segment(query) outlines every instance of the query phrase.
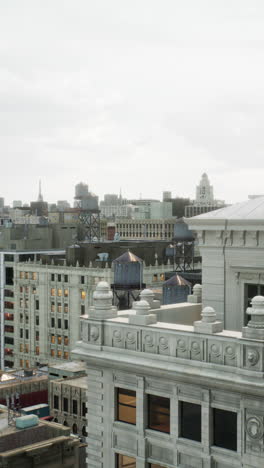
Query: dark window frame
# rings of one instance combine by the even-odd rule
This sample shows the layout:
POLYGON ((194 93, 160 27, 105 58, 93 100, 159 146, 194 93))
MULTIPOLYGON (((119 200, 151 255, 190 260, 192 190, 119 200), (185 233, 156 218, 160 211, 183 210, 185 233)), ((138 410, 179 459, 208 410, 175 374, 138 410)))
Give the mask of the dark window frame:
POLYGON ((165 433, 170 434, 170 398, 149 394, 148 395, 148 428, 156 431, 165 433), (168 430, 157 428, 161 426, 156 423, 156 425, 153 420, 155 420, 155 415, 159 421, 159 419, 164 419, 164 420, 168 419, 167 426, 168 426, 168 430), (166 408, 165 404, 168 404, 168 407, 166 408), (164 411, 161 410, 164 408, 164 411))
POLYGON ((192 403, 187 401, 181 400, 179 403, 179 436, 185 439, 200 443, 202 442, 202 408, 201 404, 197 403, 192 403), (195 426, 194 419, 195 416, 198 416, 198 424, 195 426), (192 411, 198 413, 191 416, 192 411), (196 430, 198 432, 198 436, 197 434, 196 430))
POLYGON ((237 448, 238 422, 237 417, 238 415, 236 411, 218 408, 212 408, 213 432, 213 439, 212 444, 213 446, 234 452, 237 452, 237 448), (220 431, 223 426, 225 429, 224 431, 220 431), (223 417, 221 419, 221 412, 223 417), (234 437, 232 440, 232 436, 234 437))

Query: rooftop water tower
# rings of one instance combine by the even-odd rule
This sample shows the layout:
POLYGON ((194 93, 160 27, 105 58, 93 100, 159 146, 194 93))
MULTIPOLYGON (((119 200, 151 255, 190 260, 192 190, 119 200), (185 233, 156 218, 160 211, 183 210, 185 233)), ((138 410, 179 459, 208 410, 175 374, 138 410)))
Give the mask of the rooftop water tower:
POLYGON ((113 290, 114 296, 115 301, 121 311, 132 307, 132 304, 139 296, 140 291, 145 288, 145 284, 143 282, 143 261, 138 257, 128 250, 128 251, 123 254, 119 257, 113 261, 114 269, 114 282, 111 286, 113 290))
POLYGON ((187 302, 187 297, 191 292, 191 283, 190 283, 179 275, 177 274, 169 279, 163 283, 163 305, 178 303, 187 302))

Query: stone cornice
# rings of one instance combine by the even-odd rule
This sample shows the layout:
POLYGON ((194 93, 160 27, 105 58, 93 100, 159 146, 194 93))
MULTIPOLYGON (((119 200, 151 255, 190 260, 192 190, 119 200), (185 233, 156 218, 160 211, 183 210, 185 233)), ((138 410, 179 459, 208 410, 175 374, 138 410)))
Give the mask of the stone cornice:
POLYGON ((79 341, 72 353, 76 359, 81 359, 87 362, 89 367, 94 366, 97 370, 98 367, 107 368, 124 371, 137 375, 145 375, 169 379, 173 380, 177 380, 177 383, 186 383, 195 384, 204 388, 207 387, 229 391, 243 392, 249 395, 259 396, 263 397, 264 382, 263 381, 263 373, 261 379, 254 379, 250 376, 242 375, 230 368, 225 370, 225 372, 221 372, 213 366, 210 368, 197 365, 187 365, 186 359, 179 362, 162 361, 155 359, 155 356, 147 357, 128 354, 122 352, 118 353, 102 349, 101 351, 92 349, 86 346, 79 341))

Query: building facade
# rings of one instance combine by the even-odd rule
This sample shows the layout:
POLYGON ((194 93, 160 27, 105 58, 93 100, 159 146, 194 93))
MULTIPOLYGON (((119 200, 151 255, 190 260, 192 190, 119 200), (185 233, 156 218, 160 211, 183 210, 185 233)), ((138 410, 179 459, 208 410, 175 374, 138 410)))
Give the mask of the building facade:
POLYGON ((134 311, 127 311, 126 317, 110 307, 108 286, 104 283, 99 283, 94 305, 88 317, 81 318, 81 341, 76 344, 74 355, 87 363, 87 406, 88 434, 87 461, 89 468, 101 467, 106 468, 174 468, 179 467, 198 468, 261 468, 264 464, 264 411, 263 382, 264 362, 263 358, 264 344, 264 297, 255 298, 248 313, 252 318, 242 332, 223 331, 223 325, 217 318, 214 309, 210 307, 204 308, 201 320, 194 322, 193 326, 157 322, 155 311, 146 300, 139 301, 134 311))
POLYGON ((254 296, 264 294, 264 268, 263 264, 264 246, 264 196, 240 203, 188 220, 189 228, 196 232, 203 263, 203 306, 211 305, 215 308, 218 318, 224 322, 226 329, 235 330, 241 330, 248 322, 246 310, 254 296))
POLYGON ((141 219, 133 220, 117 220, 115 224, 115 228, 117 233, 119 233, 121 240, 129 239, 142 240, 146 239, 155 240, 172 240, 174 233, 174 227, 176 219, 174 218, 170 218, 166 219, 147 219, 139 220, 141 219))
POLYGON ((0 368, 3 369, 7 367, 13 368, 14 364, 15 327, 15 324, 17 320, 15 294, 15 275, 14 271, 18 262, 36 258, 39 259, 42 254, 62 257, 66 254, 64 250, 55 250, 51 251, 43 250, 38 251, 34 250, 23 251, 4 250, 0 252, 0 368))
POLYGON ((86 397, 87 389, 87 376, 82 377, 76 377, 72 378, 51 380, 49 384, 49 399, 50 415, 53 416, 53 421, 64 425, 70 427, 73 434, 78 434, 80 437, 85 439, 87 436, 87 429, 86 431, 87 421, 86 417, 87 409, 86 403, 87 395, 86 397))
MULTIPOLYGON (((106 262, 103 267, 84 267, 74 266, 45 265, 39 262, 16 263, 15 276, 14 293, 14 307, 16 313, 12 313, 13 326, 12 337, 12 352, 14 367, 18 368, 35 366, 41 364, 53 363, 58 361, 71 359, 71 351, 75 343, 79 339, 80 325, 80 316, 87 314, 88 307, 92 305, 92 295, 99 281, 105 280, 112 284, 114 279, 113 269, 106 262)), ((149 286, 161 286, 165 280, 165 273, 171 270, 171 265, 156 265, 143 268, 143 281, 149 286)))

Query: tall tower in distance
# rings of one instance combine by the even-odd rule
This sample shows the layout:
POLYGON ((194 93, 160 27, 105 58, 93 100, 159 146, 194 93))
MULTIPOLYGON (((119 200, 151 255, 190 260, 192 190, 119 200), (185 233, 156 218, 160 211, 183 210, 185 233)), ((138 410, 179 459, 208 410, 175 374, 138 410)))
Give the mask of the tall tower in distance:
POLYGON ((210 184, 208 176, 206 173, 203 173, 201 178, 200 183, 196 188, 196 198, 195 202, 198 204, 208 204, 210 205, 214 203, 214 201, 213 186, 211 185, 210 184))
POLYGON ((39 180, 39 191, 38 198, 38 202, 43 202, 43 197, 41 187, 41 180, 39 180))

